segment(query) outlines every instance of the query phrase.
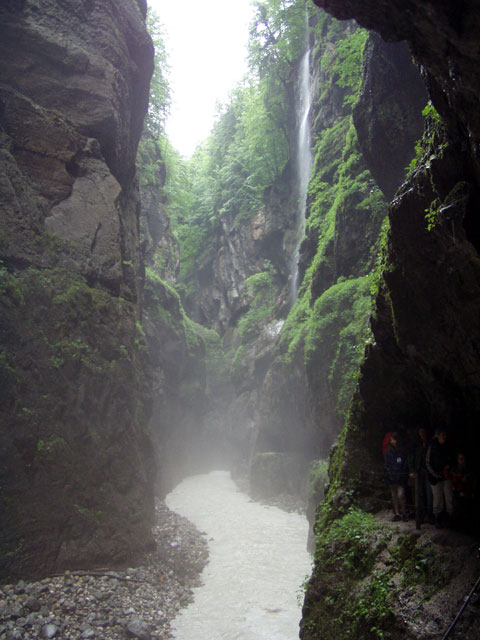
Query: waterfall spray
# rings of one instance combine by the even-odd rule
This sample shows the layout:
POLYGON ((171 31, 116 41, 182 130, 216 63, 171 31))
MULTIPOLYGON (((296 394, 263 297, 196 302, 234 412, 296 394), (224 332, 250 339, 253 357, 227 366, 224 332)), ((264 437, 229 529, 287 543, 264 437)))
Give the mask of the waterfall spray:
MULTIPOLYGON (((305 220, 307 193, 308 186, 312 165, 311 138, 310 123, 309 117, 311 105, 310 56, 310 50, 308 47, 300 63, 300 79, 297 91, 297 137, 296 160, 297 182, 297 217, 295 250, 291 259, 290 278, 290 305, 294 304, 297 297, 299 284, 299 249, 305 230, 305 220)), ((307 25, 307 40, 308 38, 308 23, 307 25)))

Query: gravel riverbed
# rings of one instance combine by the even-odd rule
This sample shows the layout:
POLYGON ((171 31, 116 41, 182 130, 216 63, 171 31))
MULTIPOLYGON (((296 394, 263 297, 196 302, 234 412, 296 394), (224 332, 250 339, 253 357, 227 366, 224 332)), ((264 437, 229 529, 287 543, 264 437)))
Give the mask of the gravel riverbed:
POLYGON ((145 640, 172 639, 170 623, 180 609, 193 601, 192 587, 200 585, 199 575, 208 560, 208 549, 206 539, 191 522, 168 509, 164 502, 156 502, 157 523, 153 531, 158 548, 143 559, 142 564, 123 570, 96 569, 88 572, 75 571, 33 582, 19 581, 14 584, 0 585, 0 640, 26 640, 42 638, 60 640, 124 640, 130 638, 145 640))

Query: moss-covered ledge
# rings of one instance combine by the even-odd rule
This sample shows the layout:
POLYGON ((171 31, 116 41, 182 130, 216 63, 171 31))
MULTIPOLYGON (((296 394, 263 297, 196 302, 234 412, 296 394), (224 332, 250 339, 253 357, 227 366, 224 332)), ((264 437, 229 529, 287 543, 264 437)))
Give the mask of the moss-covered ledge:
MULTIPOLYGON (((474 583, 480 570, 480 562, 475 557, 476 545, 474 540, 462 533, 436 529, 430 525, 424 525, 420 531, 416 531, 414 522, 394 524, 390 522, 390 512, 384 511, 374 515, 352 506, 337 509, 338 518, 334 519, 328 517, 329 506, 328 501, 317 526, 314 573, 307 585, 300 636, 304 640, 317 640, 322 637, 331 640, 358 640, 377 639, 400 640, 436 638, 446 630, 474 583)), ((458 637, 473 640, 478 632, 476 608, 467 609, 458 625, 458 637)))

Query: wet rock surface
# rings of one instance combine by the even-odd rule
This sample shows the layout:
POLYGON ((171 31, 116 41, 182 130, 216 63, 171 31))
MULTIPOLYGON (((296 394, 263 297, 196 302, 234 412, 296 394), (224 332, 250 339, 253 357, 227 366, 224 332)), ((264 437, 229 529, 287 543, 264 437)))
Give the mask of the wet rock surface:
POLYGON ((202 535, 188 520, 168 509, 164 503, 158 502, 156 506, 157 521, 153 531, 157 550, 143 557, 142 563, 137 566, 114 571, 104 567, 90 571, 73 571, 34 582, 19 581, 15 583, 0 586, 0 640, 50 638, 61 640, 78 640, 89 639, 122 640, 129 638, 148 640, 171 638, 170 623, 180 609, 192 601, 192 587, 199 585, 199 575, 207 561, 207 544, 202 535))
POLYGON ((2 411, 0 437, 0 576, 35 577, 60 571, 109 564, 123 565, 125 559, 148 550, 151 540, 155 462, 146 426, 150 415, 151 378, 138 331, 143 267, 138 226, 140 204, 135 168, 136 151, 148 102, 149 82, 153 67, 153 46, 145 26, 146 2, 130 0, 23 0, 19 2, 0 2, 0 249, 2 291, 0 297, 0 370, 2 411))

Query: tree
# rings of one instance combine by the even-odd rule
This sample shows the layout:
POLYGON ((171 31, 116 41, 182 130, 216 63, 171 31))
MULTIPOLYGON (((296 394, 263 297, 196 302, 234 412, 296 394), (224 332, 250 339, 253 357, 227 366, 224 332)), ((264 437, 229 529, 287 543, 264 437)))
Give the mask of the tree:
POLYGON ((164 134, 165 121, 168 115, 171 103, 170 89, 169 85, 168 76, 170 70, 168 65, 167 54, 164 41, 164 31, 159 18, 155 11, 149 8, 147 16, 147 28, 153 42, 155 50, 154 65, 154 70, 151 81, 150 88, 150 98, 148 111, 145 122, 145 132, 154 138, 158 138, 164 134))

